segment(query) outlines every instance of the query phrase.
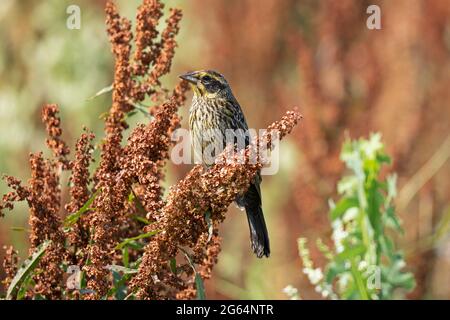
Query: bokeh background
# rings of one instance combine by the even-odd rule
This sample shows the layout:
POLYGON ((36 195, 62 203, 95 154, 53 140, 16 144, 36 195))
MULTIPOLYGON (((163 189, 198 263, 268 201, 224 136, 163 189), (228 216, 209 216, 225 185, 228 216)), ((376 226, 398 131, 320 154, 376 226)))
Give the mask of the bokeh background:
MULTIPOLYGON (((296 241, 299 236, 329 239, 331 229, 328 220, 328 199, 335 196, 336 183, 344 169, 339 159, 340 147, 346 136, 357 138, 379 130, 394 162, 388 169, 399 174, 399 192, 397 210, 404 224, 405 236, 394 236, 398 246, 404 250, 409 268, 416 276, 417 288, 407 297, 450 299, 450 161, 450 0, 397 0, 393 1, 325 0, 268 0, 178 1, 166 1, 167 5, 183 8, 184 12, 172 73, 163 79, 170 88, 175 82, 179 73, 194 69, 216 69, 226 76, 245 111, 250 128, 263 128, 294 106, 299 106, 305 120, 282 145, 278 175, 263 177, 263 204, 271 238, 272 252, 270 259, 255 259, 249 247, 247 221, 242 213, 230 206, 229 217, 222 227, 223 249, 212 279, 206 283, 208 298, 286 299, 282 289, 289 284, 296 286, 303 299, 320 298, 301 271, 296 241), (382 30, 368 30, 366 9, 372 3, 381 7, 382 30)), ((104 1, 80 0, 0 0, 0 172, 29 179, 28 152, 45 150, 45 133, 40 121, 40 109, 43 103, 57 103, 61 109, 65 139, 72 147, 84 124, 100 136, 104 125, 99 116, 109 109, 111 96, 107 94, 88 101, 96 92, 112 83, 113 61, 104 25, 104 1), (81 30, 66 29, 66 9, 71 3, 81 7, 81 30)), ((0 246, 14 244, 23 258, 28 253, 26 205, 20 205, 0 221, 0 246)), ((171 185, 185 174, 191 167, 169 165, 166 184, 171 185)), ((123 15, 132 18, 140 1, 117 0, 123 15)), ((312 248, 313 259, 320 263, 320 255, 312 248)), ((5 183, 0 182, 0 194, 7 191, 5 183)), ((135 117, 134 122, 146 122, 146 117, 135 117)), ((187 107, 181 111, 186 125, 187 107)))

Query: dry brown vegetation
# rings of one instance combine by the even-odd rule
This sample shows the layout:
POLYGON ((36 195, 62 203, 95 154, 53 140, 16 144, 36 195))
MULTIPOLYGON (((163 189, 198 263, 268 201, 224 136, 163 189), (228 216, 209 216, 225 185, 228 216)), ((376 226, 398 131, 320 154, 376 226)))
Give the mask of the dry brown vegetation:
MULTIPOLYGON (((30 208, 30 254, 46 241, 52 241, 29 279, 22 284, 24 298, 71 299, 117 298, 118 285, 112 277, 111 266, 121 265, 134 272, 122 274, 122 286, 128 287, 127 298, 150 299, 190 299, 196 296, 200 278, 208 279, 220 253, 219 225, 225 218, 228 206, 238 194, 244 192, 261 164, 227 162, 214 165, 209 171, 198 165, 170 189, 167 198, 162 197, 163 168, 169 158, 170 134, 181 124, 177 110, 184 104, 188 84, 181 82, 171 91, 162 87, 159 79, 170 71, 176 45, 175 37, 178 32, 181 10, 171 8, 166 27, 160 35, 157 29, 162 14, 163 4, 155 0, 144 0, 136 15, 136 32, 131 32, 131 21, 120 16, 113 1, 106 4, 107 29, 115 59, 112 105, 105 120, 104 137, 100 145, 101 158, 92 175, 89 170, 92 158, 94 136, 87 128, 77 141, 73 160, 69 160, 69 149, 61 137, 61 123, 56 105, 44 105, 41 117, 48 134, 47 144, 53 155, 47 160, 41 152, 30 155, 31 179, 25 184, 13 177, 6 177, 7 184, 14 190, 3 196, 0 206, 1 215, 7 209, 13 209, 14 202, 25 200, 30 208), (155 103, 147 111, 154 116, 152 120, 135 128, 123 146, 123 132, 127 127, 126 116, 148 97, 155 103), (83 273, 83 285, 77 289, 66 288, 64 270, 71 265, 78 265, 83 273), (65 205, 62 200, 61 174, 64 170, 70 172, 70 198, 65 205), (147 234, 133 246, 117 247, 123 240, 147 234)), ((268 128, 280 131, 281 137, 289 133, 301 117, 297 111, 288 113, 268 128)), ((9 287, 17 270, 17 259, 11 247, 6 253, 4 265, 7 276, 3 283, 9 287)), ((267 145, 269 136, 264 136, 260 142, 267 145)), ((251 150, 245 150, 246 158, 251 150)))

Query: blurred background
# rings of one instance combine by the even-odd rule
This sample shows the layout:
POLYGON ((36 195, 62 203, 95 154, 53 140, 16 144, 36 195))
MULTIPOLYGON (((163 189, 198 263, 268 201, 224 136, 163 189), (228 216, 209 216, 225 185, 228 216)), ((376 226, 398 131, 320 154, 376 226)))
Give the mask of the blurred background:
MULTIPOLYGON (((357 138, 379 130, 394 162, 387 171, 397 171, 399 179, 398 213, 404 223, 405 235, 395 237, 397 245, 404 250, 409 268, 416 277, 417 287, 408 297, 419 299, 450 299, 450 161, 450 0, 397 0, 393 1, 325 0, 268 0, 178 1, 167 1, 166 11, 171 6, 181 7, 184 12, 172 73, 164 78, 169 88, 176 83, 178 74, 193 69, 216 69, 226 76, 243 108, 251 128, 264 128, 294 106, 298 106, 305 119, 281 145, 280 169, 277 175, 263 177, 263 205, 271 238, 272 252, 270 259, 256 259, 249 248, 247 223, 244 215, 231 205, 228 218, 222 227, 223 249, 212 279, 206 282, 208 298, 286 299, 282 289, 289 284, 295 285, 303 299, 320 298, 303 274, 295 240, 300 236, 329 239, 331 230, 328 218, 328 199, 336 196, 336 182, 344 172, 339 157, 340 147, 346 136, 357 138), (367 8, 372 3, 381 7, 381 31, 366 28, 367 8), (439 236, 433 236, 439 227, 439 236)), ((41 105, 54 102, 60 106, 65 140, 72 147, 84 124, 100 137, 104 123, 98 117, 109 109, 111 96, 106 94, 88 101, 96 92, 112 83, 113 61, 104 25, 104 1, 80 0, 0 0, 0 172, 27 180, 29 176, 28 153, 45 149, 45 132, 40 120, 41 105), (76 3, 81 9, 81 30, 66 29, 66 7, 76 3)), ((27 226, 28 212, 24 203, 0 220, 0 246, 14 244, 23 258, 28 254, 27 226)), ((166 184, 171 185, 182 177, 191 167, 169 165, 166 184)), ((117 0, 122 15, 133 18, 140 1, 117 0)), ((313 259, 320 264, 320 255, 311 246, 313 259)), ((132 124, 147 121, 143 116, 135 116, 132 124)), ((0 195, 8 191, 5 182, 0 182, 0 195)), ((181 110, 186 128, 187 107, 181 110)))

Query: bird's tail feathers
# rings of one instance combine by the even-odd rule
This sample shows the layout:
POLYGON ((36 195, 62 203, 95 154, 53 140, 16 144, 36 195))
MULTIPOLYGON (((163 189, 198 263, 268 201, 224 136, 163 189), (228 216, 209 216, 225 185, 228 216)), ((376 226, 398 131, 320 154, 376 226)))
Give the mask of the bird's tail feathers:
POLYGON ((269 239, 267 230, 263 214, 261 207, 259 207, 256 212, 249 212, 247 208, 247 216, 250 230, 250 234, 251 242, 252 249, 259 259, 264 256, 269 257, 270 251, 269 239))

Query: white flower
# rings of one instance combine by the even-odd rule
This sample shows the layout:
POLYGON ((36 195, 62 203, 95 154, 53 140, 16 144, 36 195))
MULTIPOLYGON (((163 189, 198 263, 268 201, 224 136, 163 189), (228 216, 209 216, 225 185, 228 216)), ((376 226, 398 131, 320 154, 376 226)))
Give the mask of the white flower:
POLYGON ((341 291, 344 291, 347 287, 351 278, 351 276, 347 273, 345 273, 341 275, 338 280, 338 284, 341 291))
POLYGON ((345 222, 349 222, 353 220, 358 216, 359 210, 357 207, 352 207, 348 209, 347 209, 343 216, 342 220, 345 222))
POLYGON ((342 222, 340 219, 336 219, 333 223, 332 225, 333 229, 332 238, 334 242, 336 249, 337 253, 343 252, 344 248, 342 244, 342 240, 346 238, 349 234, 344 230, 342 222))
POLYGON ((287 285, 282 291, 292 300, 298 300, 299 298, 298 291, 299 290, 291 285, 287 285))
POLYGON ((363 260, 359 262, 358 266, 358 270, 361 271, 365 270, 367 268, 368 264, 365 260, 363 260))
POLYGON ((297 294, 298 293, 298 289, 292 286, 293 285, 289 285, 284 288, 283 287, 283 292, 288 295, 290 296, 294 294, 297 294))
POLYGON ((308 277, 311 283, 311 284, 315 285, 319 283, 323 278, 323 274, 321 269, 320 268, 312 269, 306 269, 306 267, 303 271, 308 277))
POLYGON ((383 148, 383 144, 381 142, 381 134, 377 133, 371 135, 370 139, 361 146, 364 151, 369 159, 374 159, 378 151, 379 151, 383 148))

